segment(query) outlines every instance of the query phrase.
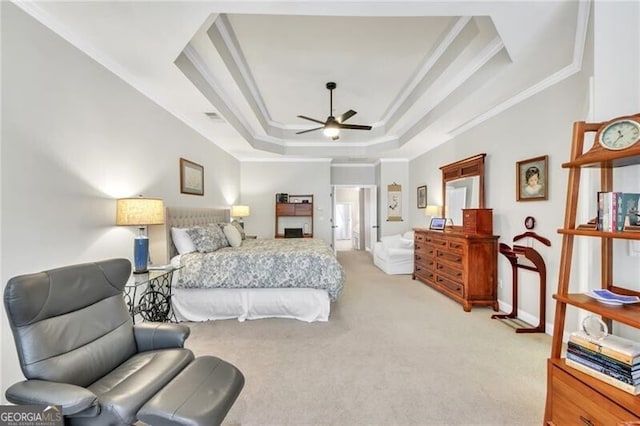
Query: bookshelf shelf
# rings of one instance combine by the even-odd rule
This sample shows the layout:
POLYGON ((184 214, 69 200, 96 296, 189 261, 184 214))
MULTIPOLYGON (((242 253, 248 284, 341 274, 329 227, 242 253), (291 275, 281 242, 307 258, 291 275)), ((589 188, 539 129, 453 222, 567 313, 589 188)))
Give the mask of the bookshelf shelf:
POLYGON ((276 194, 275 215, 275 238, 286 238, 287 227, 299 229, 302 234, 301 237, 306 238, 313 238, 313 232, 314 196, 311 194, 300 195, 276 194), (279 195, 286 195, 286 201, 283 199, 277 199, 279 195))
POLYGON ((617 307, 613 307, 603 304, 584 294, 571 294, 563 295, 555 294, 553 297, 559 302, 580 308, 614 321, 622 323, 636 328, 640 328, 640 304, 626 305, 617 307))
POLYGON ((558 234, 568 235, 585 236, 589 237, 610 238, 620 239, 635 240, 640 240, 640 232, 633 231, 611 232, 607 232, 595 230, 587 229, 566 229, 562 228, 557 230, 558 234))
POLYGON ((600 287, 621 294, 639 296, 639 292, 613 285, 613 241, 617 239, 628 240, 640 240, 640 232, 629 231, 613 232, 596 230, 595 225, 576 224, 580 187, 581 168, 595 167, 600 169, 600 192, 613 192, 613 168, 640 164, 640 140, 624 150, 607 150, 598 143, 600 133, 614 121, 626 119, 640 123, 640 115, 621 117, 605 122, 597 123, 574 122, 570 160, 561 166, 569 169, 564 226, 557 231, 562 237, 562 246, 557 293, 553 296, 556 302, 551 353, 548 363, 548 374, 545 424, 613 424, 617 422, 640 421, 640 398, 566 364, 563 352, 567 307, 573 307, 601 317, 610 325, 614 322, 640 329, 640 303, 615 307, 603 304, 584 294, 570 291, 572 261, 575 237, 595 238, 601 240, 601 280, 600 287), (593 145, 585 152, 584 148, 585 134, 593 136, 593 145))

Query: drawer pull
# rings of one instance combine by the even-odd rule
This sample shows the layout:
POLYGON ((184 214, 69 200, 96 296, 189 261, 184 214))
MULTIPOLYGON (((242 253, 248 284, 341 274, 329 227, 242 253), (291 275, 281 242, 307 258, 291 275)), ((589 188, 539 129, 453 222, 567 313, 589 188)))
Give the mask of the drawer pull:
POLYGON ((419 260, 422 258, 418 255, 415 255, 415 260, 419 260))
POLYGON ((462 245, 458 244, 451 244, 451 248, 456 249, 461 249, 462 247, 462 245))
POLYGON ((594 426, 594 423, 588 419, 581 415, 580 414, 579 418, 584 425, 589 426, 594 426))

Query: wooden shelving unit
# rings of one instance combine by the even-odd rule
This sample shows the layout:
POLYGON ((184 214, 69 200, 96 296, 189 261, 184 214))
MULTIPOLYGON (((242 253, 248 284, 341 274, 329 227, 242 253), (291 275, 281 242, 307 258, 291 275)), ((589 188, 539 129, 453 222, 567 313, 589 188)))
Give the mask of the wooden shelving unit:
POLYGON ((574 122, 570 161, 562 165, 569 170, 564 226, 557 231, 562 235, 562 248, 557 293, 553 296, 556 302, 551 354, 548 364, 548 375, 545 423, 551 425, 574 424, 597 425, 640 420, 640 396, 634 396, 566 365, 563 353, 565 319, 568 305, 602 317, 609 324, 616 322, 640 329, 640 306, 628 305, 621 307, 612 307, 602 304, 583 294, 570 293, 570 280, 575 237, 598 238, 601 242, 601 287, 620 294, 640 296, 640 292, 613 285, 613 239, 640 240, 640 232, 604 232, 593 229, 580 229, 576 222, 582 168, 595 167, 600 169, 600 181, 601 191, 613 191, 613 168, 640 164, 640 141, 625 149, 615 150, 603 148, 599 142, 599 135, 611 122, 626 118, 640 123, 640 115, 617 118, 606 122, 596 123, 574 122), (593 146, 584 153, 584 141, 587 134, 595 134, 593 146))
POLYGON ((313 195, 288 195, 288 202, 281 202, 276 199, 275 210, 275 238, 284 238, 284 228, 302 228, 304 238, 313 238, 313 213, 314 215, 313 195), (308 229, 305 230, 305 224, 308 229))

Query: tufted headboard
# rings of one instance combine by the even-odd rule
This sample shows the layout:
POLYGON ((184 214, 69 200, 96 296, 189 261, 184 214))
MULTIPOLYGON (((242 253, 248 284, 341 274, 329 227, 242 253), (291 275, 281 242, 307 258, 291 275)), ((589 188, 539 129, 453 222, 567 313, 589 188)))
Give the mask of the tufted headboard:
POLYGON ((171 227, 177 227, 181 228, 220 222, 230 222, 230 209, 203 208, 183 207, 166 207, 165 214, 165 226, 166 250, 167 260, 169 260, 178 254, 171 237, 171 227))

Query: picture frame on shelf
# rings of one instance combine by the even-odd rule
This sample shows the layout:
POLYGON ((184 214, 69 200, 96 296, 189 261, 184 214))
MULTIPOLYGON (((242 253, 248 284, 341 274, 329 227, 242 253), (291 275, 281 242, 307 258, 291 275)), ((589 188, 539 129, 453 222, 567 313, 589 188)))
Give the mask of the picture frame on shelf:
POLYGON ((426 185, 422 185, 424 186, 419 186, 417 189, 417 208, 419 209, 423 209, 427 207, 427 189, 426 185))
POLYGON ((447 225, 447 219, 445 218, 437 218, 433 217, 435 218, 431 218, 429 228, 431 230, 444 230, 447 225))
POLYGON ((180 157, 180 192, 186 194, 204 196, 204 167, 196 163, 180 157))
POLYGON ((516 201, 533 201, 548 200, 549 179, 548 172, 548 156, 546 155, 516 162, 516 201))

